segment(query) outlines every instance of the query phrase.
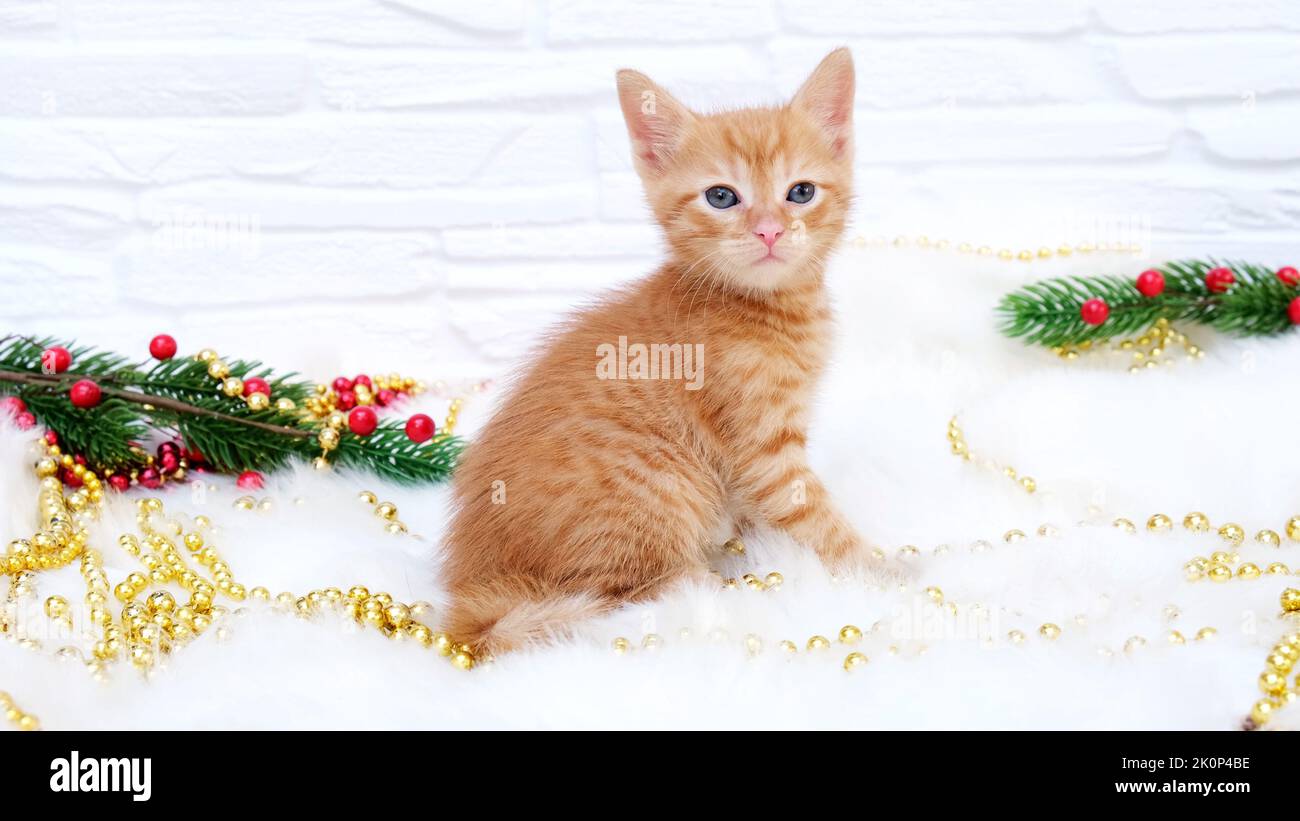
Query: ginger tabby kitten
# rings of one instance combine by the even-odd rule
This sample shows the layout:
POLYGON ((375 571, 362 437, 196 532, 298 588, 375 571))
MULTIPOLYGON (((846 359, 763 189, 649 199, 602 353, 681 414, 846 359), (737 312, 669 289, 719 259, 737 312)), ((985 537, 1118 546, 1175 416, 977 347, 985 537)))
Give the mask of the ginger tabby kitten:
POLYGON ((851 195, 853 64, 847 48, 829 53, 787 105, 707 114, 691 112, 640 72, 622 70, 616 80, 639 176, 669 246, 669 259, 651 276, 572 317, 548 336, 495 415, 467 451, 455 475, 454 516, 447 539, 447 577, 452 603, 445 630, 480 653, 501 652, 567 632, 572 622, 654 594, 682 579, 708 579, 708 545, 730 535, 733 523, 761 522, 784 531, 833 566, 866 564, 862 543, 806 462, 807 407, 831 346, 832 316, 824 286, 824 262, 843 232, 851 195), (646 349, 661 351, 663 367, 646 366, 646 349))

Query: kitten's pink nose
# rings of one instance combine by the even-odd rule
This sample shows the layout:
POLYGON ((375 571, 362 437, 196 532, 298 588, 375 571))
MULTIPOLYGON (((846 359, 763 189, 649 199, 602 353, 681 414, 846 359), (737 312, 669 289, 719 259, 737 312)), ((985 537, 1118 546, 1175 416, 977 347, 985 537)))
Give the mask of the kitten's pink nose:
POLYGON ((770 250, 777 241, 784 233, 784 226, 779 222, 775 220, 761 220, 754 230, 754 234, 760 238, 770 250))

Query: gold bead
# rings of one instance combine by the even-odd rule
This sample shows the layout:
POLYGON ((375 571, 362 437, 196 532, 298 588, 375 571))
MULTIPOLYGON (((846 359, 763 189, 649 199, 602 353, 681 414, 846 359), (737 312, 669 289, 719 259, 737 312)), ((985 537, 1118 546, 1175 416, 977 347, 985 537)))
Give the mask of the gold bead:
POLYGON ((227 364, 217 358, 208 363, 207 373, 214 379, 223 380, 229 375, 229 368, 227 364))
POLYGON ((357 498, 364 503, 372 506, 378 503, 378 497, 372 491, 364 490, 359 493, 357 498))
POLYGON ((398 628, 403 627, 408 621, 410 617, 409 609, 405 605, 398 603, 394 603, 387 606, 384 611, 386 621, 391 627, 398 628))
POLYGON ((1024 643, 1026 636, 1021 630, 1010 630, 1007 636, 1008 639, 1012 644, 1017 645, 1024 643))
POLYGON ((52 458, 48 457, 44 457, 37 461, 35 467, 35 471, 38 477, 43 478, 53 476, 59 471, 59 462, 52 458))
POLYGON ((1180 631, 1174 630, 1170 630, 1166 636, 1168 643, 1175 645, 1182 645, 1186 643, 1186 639, 1180 631))
POLYGON ((1238 567, 1237 576, 1244 579, 1253 579, 1258 578, 1261 574, 1261 570, 1256 564, 1247 562, 1238 567))
POLYGON ((942 604, 944 601, 944 595, 941 589, 936 586, 932 586, 925 588, 924 592, 929 600, 936 604, 942 604))
POLYGON ((798 650, 797 646, 793 641, 787 640, 783 640, 778 643, 778 649, 787 654, 792 655, 797 654, 798 650))
POLYGON ((1036 482, 1032 477, 1024 476, 1019 480, 1022 487, 1026 492, 1032 494, 1036 492, 1037 487, 1036 482))
POLYGON ((1256 702, 1252 708, 1250 716, 1255 725, 1260 726, 1266 725, 1270 719, 1275 709, 1273 703, 1265 698, 1256 702))
POLYGON ((1123 649, 1126 654, 1130 654, 1143 647, 1148 643, 1145 638, 1141 636, 1133 636, 1126 640, 1123 649))
POLYGON ((157 591, 149 596, 145 603, 147 608, 150 613, 158 613, 171 614, 176 608, 176 603, 172 594, 166 591, 157 591))
POLYGON ((1195 532, 1204 532, 1209 530, 1211 526, 1209 519, 1204 513, 1198 512, 1190 512, 1184 518, 1183 525, 1186 529, 1195 532))
POLYGON ((1221 583, 1229 581, 1233 576, 1233 572, 1226 564, 1218 563, 1212 563, 1206 574, 1213 582, 1221 583))
POLYGON ((1258 680, 1259 687, 1261 691, 1269 695, 1279 695, 1286 689, 1287 683, 1287 677, 1278 673, 1270 671, 1261 674, 1258 680))
POLYGON ((1202 627, 1197 632, 1195 638, 1199 641, 1204 641, 1212 639, 1217 636, 1217 629, 1213 627, 1202 627))
POLYGON ((270 400, 268 396, 259 391, 250 394, 244 399, 247 406, 251 411, 258 412, 265 411, 270 405, 270 400))
POLYGON ((1136 532, 1136 527, 1132 521, 1126 518, 1121 517, 1115 519, 1111 524, 1117 529, 1119 529, 1128 534, 1132 534, 1136 532))
POLYGON ((327 451, 335 449, 339 445, 340 436, 339 432, 332 428, 323 428, 318 435, 318 442, 322 449, 327 451))
POLYGON ((782 574, 776 571, 774 571, 767 574, 764 580, 766 586, 773 589, 778 588, 783 584, 784 578, 782 574))
POLYGON ((320 471, 325 471, 330 469, 330 465, 327 459, 323 457, 317 457, 312 460, 312 465, 315 470, 320 471))
POLYGON ((425 625, 416 623, 412 623, 409 627, 409 633, 412 638, 423 646, 429 648, 432 644, 432 631, 425 625))
POLYGON ((390 502, 385 501, 378 504, 374 510, 375 515, 381 518, 391 520, 395 518, 398 514, 398 510, 397 506, 390 502))
POLYGON ((50 618, 57 619, 66 615, 69 613, 69 605, 66 599, 61 596, 52 596, 47 598, 44 604, 44 612, 50 618))
POLYGON ((1271 575, 1290 575, 1290 569, 1286 564, 1279 562, 1275 562, 1268 565, 1266 572, 1271 575))
POLYGON ((1300 514, 1292 517, 1287 521, 1285 529, 1287 536, 1290 540, 1300 542, 1300 514))
POLYGON ((470 670, 474 665, 474 657, 469 653, 462 651, 458 651, 452 658, 452 663, 459 669, 466 671, 470 670))
POLYGON ((631 648, 631 643, 626 637, 617 637, 611 641, 611 649, 617 654, 621 655, 627 653, 631 648))
POLYGON ((451 656, 455 646, 449 635, 444 632, 434 632, 432 647, 437 650, 440 655, 445 656, 451 656))
POLYGON ((124 581, 116 585, 114 589, 114 594, 117 599, 123 603, 128 602, 136 595, 136 589, 130 584, 124 581))
POLYGON ((808 641, 806 647, 807 651, 822 650, 829 648, 830 644, 829 640, 822 636, 818 635, 813 635, 808 641))
POLYGON ((848 644, 856 644, 862 637, 862 631, 857 627, 853 625, 845 625, 839 632, 838 638, 841 643, 848 644))
POLYGON ((644 650, 655 650, 663 645, 663 637, 655 633, 647 633, 642 640, 641 645, 644 650))
POLYGON ((1235 554, 1224 551, 1216 551, 1210 555, 1210 561, 1213 563, 1232 564, 1236 562, 1237 558, 1235 554))
POLYGON ((860 652, 852 652, 846 656, 843 663, 843 667, 846 672, 850 672, 858 668, 865 666, 868 662, 868 657, 864 654, 860 652))
POLYGON ((1172 521, 1166 514, 1155 514, 1148 519, 1146 526, 1149 532, 1163 532, 1172 529, 1172 521))
POLYGON ((1279 547, 1281 543, 1281 536, 1276 532, 1269 529, 1262 529, 1257 532, 1254 540, 1258 543, 1274 547, 1279 547))
POLYGON ((1280 602, 1282 609, 1286 612, 1293 612, 1300 611, 1300 589, 1291 588, 1287 588, 1280 594, 1280 602))
POLYGON ((222 382, 221 389, 224 394, 229 397, 237 397, 243 394, 243 384, 242 380, 236 377, 226 377, 222 382))
POLYGON ((1218 531, 1218 535, 1235 546, 1240 544, 1244 541, 1245 533, 1241 526, 1234 523, 1229 523, 1220 527, 1218 531))
POLYGON ((724 551, 733 555, 745 555, 745 545, 741 539, 733 537, 724 542, 723 547, 724 551))
POLYGON ((1040 635, 1049 640, 1054 640, 1059 637, 1061 630, 1059 626, 1053 623, 1046 623, 1040 626, 1039 631, 1040 635))

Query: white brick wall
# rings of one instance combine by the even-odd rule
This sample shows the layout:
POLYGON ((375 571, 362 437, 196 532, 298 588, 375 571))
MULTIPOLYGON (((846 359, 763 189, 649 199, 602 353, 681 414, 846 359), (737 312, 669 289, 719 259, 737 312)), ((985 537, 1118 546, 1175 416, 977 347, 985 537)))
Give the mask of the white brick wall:
POLYGON ((624 64, 643 69, 699 107, 784 98, 827 49, 847 42, 859 64, 860 204, 856 231, 870 235, 929 233, 1023 246, 1040 244, 1055 219, 1125 215, 1151 221, 1156 256, 1235 251, 1266 261, 1300 262, 1300 4, 1293 0, 672 0, 273 0, 0 0, 0 326, 35 333, 69 334, 135 351, 156 331, 173 331, 188 349, 210 344, 234 355, 258 356, 319 375, 359 368, 409 369, 431 376, 487 374, 524 349, 537 328, 599 288, 635 277, 654 263, 659 245, 646 217, 613 94, 612 71, 624 64))

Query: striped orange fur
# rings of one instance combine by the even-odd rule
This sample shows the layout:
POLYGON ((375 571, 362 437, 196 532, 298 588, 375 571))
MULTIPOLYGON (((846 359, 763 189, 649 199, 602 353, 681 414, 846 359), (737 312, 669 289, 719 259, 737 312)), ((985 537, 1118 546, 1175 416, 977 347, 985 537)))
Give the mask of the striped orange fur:
POLYGON ((455 512, 447 538, 446 576, 453 605, 444 629, 479 652, 499 652, 565 633, 574 621, 652 595, 676 581, 707 577, 709 546, 730 535, 736 522, 762 522, 783 530, 834 566, 863 562, 864 548, 805 461, 809 401, 831 345, 832 317, 823 281, 824 262, 843 232, 851 195, 853 66, 846 48, 828 54, 788 105, 706 114, 693 113, 643 75, 626 69, 618 73, 618 89, 639 174, 668 245, 669 260, 646 279, 577 314, 545 338, 528 369, 519 375, 499 409, 467 451, 455 477, 455 512), (637 369, 599 371, 600 353, 638 345, 689 346, 704 353, 694 386, 684 373, 636 379, 637 369), (805 182, 814 186, 812 199, 797 203, 792 187, 805 182), (719 185, 735 194, 736 204, 720 209, 726 194, 705 195, 719 185))

